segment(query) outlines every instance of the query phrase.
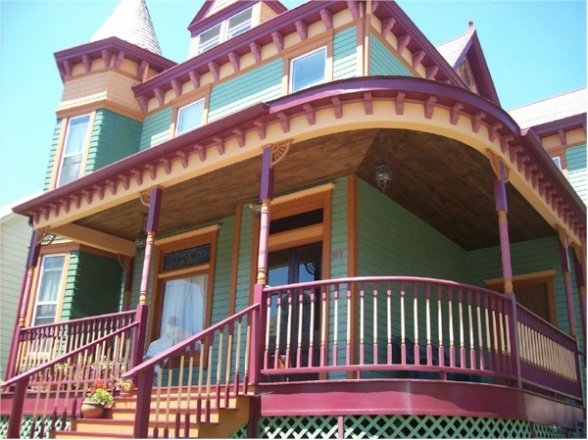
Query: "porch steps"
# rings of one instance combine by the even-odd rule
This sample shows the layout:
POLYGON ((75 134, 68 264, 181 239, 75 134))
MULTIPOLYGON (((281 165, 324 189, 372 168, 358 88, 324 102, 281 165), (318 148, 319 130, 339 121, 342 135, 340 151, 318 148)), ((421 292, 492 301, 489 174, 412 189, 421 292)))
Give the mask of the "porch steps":
MULTIPOLYGON (((133 438, 136 401, 136 397, 117 397, 113 408, 107 412, 103 418, 76 419, 72 421, 71 431, 56 431, 51 438, 133 438)), ((247 422, 249 411, 249 398, 244 396, 230 398, 228 407, 216 409, 216 401, 211 398, 209 421, 196 422, 196 411, 193 404, 190 410, 190 419, 188 437, 195 438, 226 438, 241 426, 247 422)), ((185 437, 185 414, 188 409, 185 401, 178 402, 177 394, 171 394, 168 399, 161 399, 158 418, 155 394, 152 398, 148 436, 150 438, 154 437, 154 428, 158 429, 158 437, 176 438, 176 414, 178 407, 180 412, 179 427, 179 437, 185 437)))

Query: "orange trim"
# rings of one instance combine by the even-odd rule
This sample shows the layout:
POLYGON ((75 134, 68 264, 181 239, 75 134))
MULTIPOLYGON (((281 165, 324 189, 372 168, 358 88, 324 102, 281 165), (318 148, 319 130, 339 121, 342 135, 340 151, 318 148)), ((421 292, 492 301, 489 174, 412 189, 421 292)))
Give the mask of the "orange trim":
POLYGON ((242 205, 237 205, 235 212, 235 221, 233 231, 233 237, 232 250, 230 280, 229 294, 228 315, 231 315, 235 313, 237 289, 238 267, 238 261, 240 245, 242 211, 243 211, 242 205))

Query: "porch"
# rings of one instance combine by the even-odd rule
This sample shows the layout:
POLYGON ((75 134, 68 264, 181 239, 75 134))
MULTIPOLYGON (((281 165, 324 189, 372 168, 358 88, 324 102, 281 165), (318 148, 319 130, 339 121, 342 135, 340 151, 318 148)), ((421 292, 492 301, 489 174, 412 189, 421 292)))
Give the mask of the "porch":
MULTIPOLYGON (((116 395, 120 378, 133 380, 137 386, 134 418, 118 425, 117 433, 141 437, 194 437, 194 430, 214 434, 207 425, 219 423, 220 412, 231 409, 241 417, 230 416, 233 424, 223 423, 233 431, 221 431, 225 437, 247 426, 249 436, 258 436, 259 418, 285 417, 424 416, 476 417, 517 420, 539 425, 553 425, 572 430, 584 416, 579 357, 576 341, 515 302, 515 297, 452 281, 414 277, 361 277, 329 280, 257 289, 256 296, 260 301, 160 354, 133 367, 129 347, 136 346, 140 318, 127 325, 126 313, 104 334, 96 334, 94 340, 77 342, 76 334, 48 328, 24 330, 21 344, 27 345, 29 333, 36 331, 42 345, 56 339, 73 349, 50 361, 24 371, 4 384, 3 417, 11 401, 9 438, 20 436, 20 416, 33 419, 32 433, 45 434, 39 427, 59 420, 78 420, 80 404, 91 384, 102 379, 116 395)), ((129 406, 119 394, 112 413, 118 414, 129 406)), ((96 317, 84 321, 91 328, 103 327, 104 318, 96 317)), ((109 419, 89 420, 98 431, 109 423, 109 419)), ((76 421, 77 435, 91 436, 91 431, 78 431, 89 423, 76 421)))

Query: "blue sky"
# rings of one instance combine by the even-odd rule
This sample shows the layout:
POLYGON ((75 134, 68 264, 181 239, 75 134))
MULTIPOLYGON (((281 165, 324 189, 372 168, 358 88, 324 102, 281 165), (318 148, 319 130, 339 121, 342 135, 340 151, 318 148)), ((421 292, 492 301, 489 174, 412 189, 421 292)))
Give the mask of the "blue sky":
MULTIPOLYGON (((55 121, 55 109, 61 97, 62 85, 53 56, 54 52, 86 43, 117 4, 119 0, 56 0, 52 1, 0 0, 0 207, 12 204, 42 189, 55 121)), ((464 33, 469 19, 474 22, 503 107, 512 108, 586 86, 586 0, 516 1, 465 1, 401 0, 399 4, 434 45, 440 44, 464 33)), ((202 4, 202 0, 146 0, 164 56, 178 62, 187 59, 189 34, 186 28, 202 4)), ((283 1, 290 8, 302 4, 301 0, 283 1)))

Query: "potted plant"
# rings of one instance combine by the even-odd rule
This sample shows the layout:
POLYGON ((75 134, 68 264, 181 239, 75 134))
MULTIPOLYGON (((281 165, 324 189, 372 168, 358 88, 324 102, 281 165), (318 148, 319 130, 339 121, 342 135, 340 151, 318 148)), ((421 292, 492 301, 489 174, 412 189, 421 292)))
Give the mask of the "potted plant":
POLYGON ((81 410, 83 418, 96 418, 101 417, 105 408, 112 408, 114 401, 113 393, 106 389, 105 385, 102 381, 98 381, 92 385, 87 394, 86 397, 82 403, 81 410))
POLYGON ((135 385, 132 380, 124 379, 119 379, 116 384, 116 389, 120 390, 120 395, 124 397, 131 397, 134 395, 135 391, 135 385))

